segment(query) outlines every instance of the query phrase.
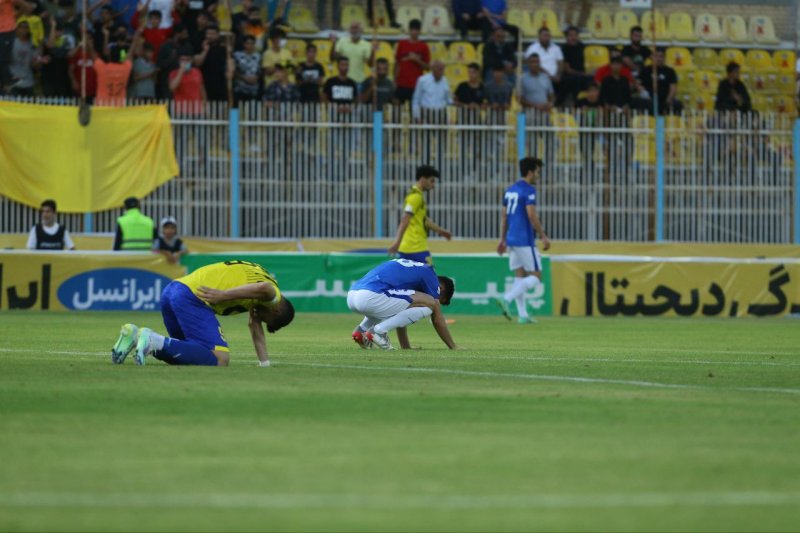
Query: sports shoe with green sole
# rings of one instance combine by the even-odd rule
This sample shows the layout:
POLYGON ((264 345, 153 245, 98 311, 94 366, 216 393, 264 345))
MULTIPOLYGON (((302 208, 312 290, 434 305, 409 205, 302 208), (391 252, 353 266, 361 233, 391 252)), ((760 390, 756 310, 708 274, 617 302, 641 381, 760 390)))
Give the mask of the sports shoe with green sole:
POLYGON ((519 317, 518 320, 518 324, 538 324, 537 320, 534 319, 530 317, 519 317))
POLYGON ((145 359, 147 355, 151 355, 154 351, 151 335, 153 333, 151 329, 147 328, 140 328, 138 339, 136 346, 136 350, 134 354, 134 359, 137 365, 142 366, 146 363, 145 359))
POLYGON ((511 321, 512 319, 510 310, 507 304, 504 299, 500 298, 495 298, 494 300, 496 305, 499 307, 503 315, 507 320, 511 321))
POLYGON ((133 350, 136 345, 139 331, 136 325, 128 323, 123 325, 120 331, 120 335, 113 347, 111 352, 112 358, 112 362, 115 364, 122 364, 125 360, 129 353, 133 350))

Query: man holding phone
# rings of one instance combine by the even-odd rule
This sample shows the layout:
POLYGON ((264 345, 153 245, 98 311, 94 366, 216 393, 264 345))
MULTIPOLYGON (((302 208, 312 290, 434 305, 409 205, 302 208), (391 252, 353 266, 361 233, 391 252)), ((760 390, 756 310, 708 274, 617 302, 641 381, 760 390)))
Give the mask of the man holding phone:
POLYGON ((169 74, 169 86, 177 105, 179 113, 185 114, 199 114, 206 99, 206 95, 203 80, 203 75, 199 69, 193 66, 194 53, 190 46, 180 50, 179 55, 179 66, 169 74))

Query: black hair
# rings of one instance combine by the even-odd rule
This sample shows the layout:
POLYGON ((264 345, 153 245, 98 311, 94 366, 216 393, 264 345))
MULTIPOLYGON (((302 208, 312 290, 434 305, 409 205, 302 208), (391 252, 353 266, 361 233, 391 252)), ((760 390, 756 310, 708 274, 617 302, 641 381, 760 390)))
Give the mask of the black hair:
POLYGON ((387 66, 389 62, 388 59, 384 58, 378 58, 376 61, 377 64, 387 64, 387 66))
POLYGON ((250 41, 255 42, 255 37, 252 35, 245 35, 242 40, 243 43, 250 41))
POLYGON ((317 46, 316 45, 312 43, 308 43, 306 47, 306 52, 308 52, 310 50, 317 50, 317 46))
POLYGON ((124 208, 129 209, 138 208, 140 204, 139 205, 139 200, 135 197, 129 197, 125 199, 124 204, 124 208))
POLYGON ((151 17, 156 16, 160 18, 163 18, 163 16, 160 10, 151 10, 148 14, 148 18, 151 17))
POLYGON ((541 33, 545 31, 550 32, 550 30, 548 27, 544 26, 538 30, 538 34, 541 35, 541 33))
POLYGON ((730 74, 732 72, 741 68, 739 64, 733 61, 729 63, 728 63, 726 67, 726 73, 730 74))
POLYGON ((610 58, 610 63, 623 63, 623 60, 621 55, 617 55, 610 58))
POLYGON ((409 23, 409 30, 413 29, 420 30, 421 30, 422 26, 422 22, 418 19, 412 19, 409 23))
POLYGON ((530 60, 530 59, 535 57, 536 58, 540 58, 539 54, 537 53, 531 53, 526 59, 526 60, 530 60))
POLYGON ((468 64, 468 69, 480 70, 481 69, 480 65, 476 62, 472 62, 468 64))
POLYGON ((439 178, 439 173, 437 169, 432 166, 428 165, 422 165, 417 167, 416 174, 416 179, 418 180, 424 178, 428 178, 432 177, 439 178))
POLYGON ((280 39, 285 37, 285 33, 282 29, 275 27, 274 27, 270 29, 268 37, 270 40, 275 39, 280 39))
POLYGON ((579 34, 580 34, 580 31, 578 27, 573 25, 567 27, 564 33, 566 34, 573 31, 579 34))
POLYGON ((187 45, 181 47, 178 52, 178 57, 193 57, 194 55, 194 51, 191 46, 187 45))
POLYGON ((541 159, 532 157, 525 157, 519 161, 519 168, 521 177, 525 177, 528 173, 532 171, 534 172, 538 169, 543 168, 543 162, 541 159))
POLYGON ((638 26, 635 26, 631 27, 629 34, 631 34, 635 32, 643 33, 643 29, 642 27, 637 25, 638 26))
POLYGON ((455 291, 455 284, 453 279, 445 276, 437 276, 441 289, 439 297, 440 301, 448 302, 441 305, 449 305, 450 302, 455 291))
POLYGON ((339 55, 338 59, 337 60, 337 64, 343 61, 350 63, 349 62, 349 57, 343 55, 339 55))
POLYGON ((270 333, 275 333, 280 329, 290 324, 294 320, 295 311, 291 302, 286 297, 281 297, 279 312, 267 325, 267 331, 270 333))
POLYGON ((41 204, 40 208, 50 207, 55 213, 57 210, 57 205, 55 200, 49 199, 45 199, 41 204))

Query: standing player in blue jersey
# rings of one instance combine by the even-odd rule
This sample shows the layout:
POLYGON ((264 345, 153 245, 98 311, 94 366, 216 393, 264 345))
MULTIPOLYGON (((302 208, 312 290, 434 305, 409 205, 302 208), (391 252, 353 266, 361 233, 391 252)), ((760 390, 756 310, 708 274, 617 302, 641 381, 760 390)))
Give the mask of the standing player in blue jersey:
POLYGON ((495 300, 506 318, 511 320, 509 305, 512 301, 516 302, 520 324, 526 324, 535 322, 529 317, 525 303, 525 293, 541 283, 541 257, 536 247, 535 241, 537 233, 541 239, 543 250, 549 250, 550 241, 543 228, 536 211, 537 190, 535 186, 540 180, 543 163, 540 159, 528 157, 519 161, 519 167, 522 178, 507 189, 504 194, 501 227, 501 237, 497 247, 498 254, 502 255, 507 249, 509 253, 509 267, 516 275, 512 288, 500 299, 495 300))
POLYGON ((383 349, 393 349, 388 337, 388 332, 396 328, 401 349, 410 349, 406 327, 430 316, 435 330, 450 350, 456 348, 440 306, 449 304, 454 292, 454 282, 450 278, 436 275, 434 270, 423 263, 406 259, 396 259, 380 264, 354 283, 347 295, 347 304, 352 311, 365 316, 352 335, 353 340, 363 348, 370 348, 373 344, 383 349))

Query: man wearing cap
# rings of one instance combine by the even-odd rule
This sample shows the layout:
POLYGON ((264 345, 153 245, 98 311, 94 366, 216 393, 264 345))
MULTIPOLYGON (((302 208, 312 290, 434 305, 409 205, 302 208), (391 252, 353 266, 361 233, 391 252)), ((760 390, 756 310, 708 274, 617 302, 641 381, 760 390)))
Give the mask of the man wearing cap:
POLYGON ((159 225, 160 231, 153 245, 153 249, 155 252, 165 256, 168 261, 173 264, 179 262, 181 256, 188 253, 188 249, 180 237, 178 237, 177 222, 175 218, 171 216, 163 217, 159 225))
POLYGON ((139 201, 136 197, 129 197, 124 201, 125 213, 117 219, 117 225, 113 249, 115 251, 150 251, 153 247, 154 240, 158 237, 154 221, 149 217, 141 213, 139 201))

